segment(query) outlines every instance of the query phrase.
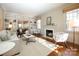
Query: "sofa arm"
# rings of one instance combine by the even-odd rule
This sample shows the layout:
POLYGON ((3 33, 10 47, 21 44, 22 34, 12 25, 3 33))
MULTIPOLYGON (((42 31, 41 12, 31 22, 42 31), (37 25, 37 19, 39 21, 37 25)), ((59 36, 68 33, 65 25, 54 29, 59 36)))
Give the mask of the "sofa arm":
POLYGON ((21 52, 22 48, 22 46, 21 41, 22 43, 21 39, 20 39, 15 35, 14 35, 9 39, 11 40, 7 40, 15 43, 15 47, 3 55, 8 56, 14 55, 20 52, 21 52))

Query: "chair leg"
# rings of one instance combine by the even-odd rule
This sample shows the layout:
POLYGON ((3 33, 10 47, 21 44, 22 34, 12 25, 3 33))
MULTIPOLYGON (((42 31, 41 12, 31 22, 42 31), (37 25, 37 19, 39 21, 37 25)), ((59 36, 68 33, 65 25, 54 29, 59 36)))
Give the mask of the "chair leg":
POLYGON ((26 45, 27 45, 29 41, 29 37, 26 41, 26 45))
POLYGON ((55 47, 57 44, 57 42, 55 42, 55 47))
POLYGON ((66 43, 65 41, 64 43, 65 47, 68 48, 67 44, 66 43))
POLYGON ((27 40, 26 42, 26 46, 28 44, 27 40))

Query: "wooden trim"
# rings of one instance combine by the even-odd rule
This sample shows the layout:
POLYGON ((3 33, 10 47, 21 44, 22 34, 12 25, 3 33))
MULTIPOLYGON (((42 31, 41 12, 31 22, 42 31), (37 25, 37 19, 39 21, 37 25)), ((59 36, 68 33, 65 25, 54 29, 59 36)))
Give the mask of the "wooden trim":
POLYGON ((79 8, 79 3, 75 3, 77 4, 74 4, 68 7, 64 8, 63 13, 64 11, 64 13, 72 10, 77 9, 79 8))

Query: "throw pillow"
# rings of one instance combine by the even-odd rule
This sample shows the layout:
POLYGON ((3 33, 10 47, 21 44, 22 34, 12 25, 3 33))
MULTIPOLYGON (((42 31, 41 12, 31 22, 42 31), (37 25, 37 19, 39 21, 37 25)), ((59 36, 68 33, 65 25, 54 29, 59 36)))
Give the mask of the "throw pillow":
POLYGON ((4 41, 8 40, 8 36, 6 35, 3 36, 2 34, 1 39, 3 41, 4 41))
POLYGON ((9 40, 9 37, 7 32, 6 31, 2 31, 2 32, 0 36, 2 42, 3 41, 9 40))

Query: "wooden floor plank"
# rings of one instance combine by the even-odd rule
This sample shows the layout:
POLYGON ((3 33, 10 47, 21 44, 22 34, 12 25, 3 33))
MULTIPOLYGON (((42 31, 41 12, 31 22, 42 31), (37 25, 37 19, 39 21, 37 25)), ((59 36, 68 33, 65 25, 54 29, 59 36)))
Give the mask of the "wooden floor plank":
MULTIPOLYGON (((79 45, 75 44, 74 44, 74 48, 73 46, 73 43, 69 42, 66 42, 67 46, 66 48, 63 42, 60 42, 56 44, 60 45, 59 46, 57 49, 48 54, 48 56, 55 56, 62 55, 66 55, 70 56, 68 55, 73 56, 79 56, 79 45), (74 51, 73 49, 75 49, 76 48, 78 50, 74 51), (73 48, 72 50, 71 48, 72 46, 73 48)), ((36 36, 44 39, 48 41, 53 43, 54 44, 55 44, 55 40, 53 38, 51 39, 47 38, 49 37, 44 37, 41 35, 34 35, 36 36)))

